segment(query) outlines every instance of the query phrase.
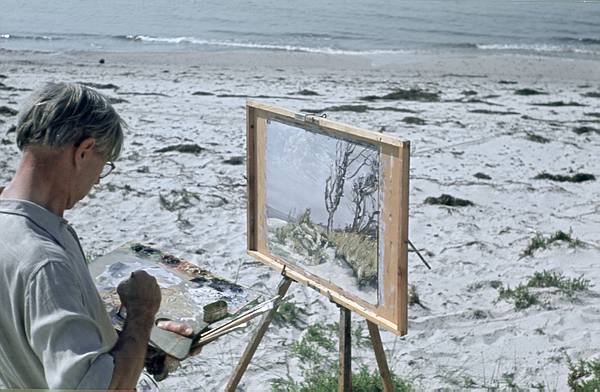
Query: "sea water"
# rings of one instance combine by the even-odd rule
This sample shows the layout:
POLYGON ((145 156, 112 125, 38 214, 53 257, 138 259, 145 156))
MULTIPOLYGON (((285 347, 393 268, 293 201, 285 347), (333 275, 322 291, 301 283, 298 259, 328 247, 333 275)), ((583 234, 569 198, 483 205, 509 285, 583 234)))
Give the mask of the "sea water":
POLYGON ((483 53, 516 53, 595 58, 600 56, 600 1, 513 1, 479 0, 396 1, 386 0, 356 1, 332 0, 264 0, 260 1, 194 0, 102 0, 63 0, 57 1, 35 0, 3 0, 0 4, 0 48, 16 50, 38 50, 55 52, 76 51, 235 51, 240 50, 305 52, 366 55, 455 52, 472 54, 483 53))

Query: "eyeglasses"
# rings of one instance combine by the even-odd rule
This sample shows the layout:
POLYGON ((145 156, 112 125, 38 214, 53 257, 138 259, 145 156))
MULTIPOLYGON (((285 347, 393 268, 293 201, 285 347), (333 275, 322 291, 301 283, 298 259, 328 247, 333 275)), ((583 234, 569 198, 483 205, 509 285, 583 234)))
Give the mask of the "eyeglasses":
POLYGON ((102 179, 106 177, 115 169, 115 164, 111 161, 107 161, 109 162, 106 162, 100 174, 99 178, 102 179))

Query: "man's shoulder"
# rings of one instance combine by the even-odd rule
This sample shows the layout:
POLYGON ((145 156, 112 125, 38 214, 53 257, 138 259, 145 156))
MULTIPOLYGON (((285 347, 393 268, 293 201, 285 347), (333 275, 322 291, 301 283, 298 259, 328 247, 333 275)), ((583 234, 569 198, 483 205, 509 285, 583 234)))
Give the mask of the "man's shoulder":
POLYGON ((61 262, 68 262, 68 257, 66 252, 51 235, 31 221, 21 216, 0 214, 0 262, 1 268, 13 268, 18 271, 27 275, 35 272, 45 264, 50 261, 61 262))

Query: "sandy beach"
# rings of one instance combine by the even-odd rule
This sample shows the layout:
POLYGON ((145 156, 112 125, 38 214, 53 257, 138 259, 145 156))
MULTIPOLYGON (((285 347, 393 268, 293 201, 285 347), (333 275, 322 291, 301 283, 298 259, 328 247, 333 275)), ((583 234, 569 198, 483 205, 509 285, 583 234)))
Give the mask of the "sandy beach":
MULTIPOLYGON (((234 281, 270 295, 282 277, 246 255, 245 99, 282 106, 296 111, 327 112, 327 118, 411 140, 410 238, 434 269, 428 270, 413 252, 409 254, 409 283, 414 286, 420 301, 409 308, 409 334, 403 337, 381 332, 390 367, 420 390, 511 387, 567 391, 567 356, 574 360, 597 358, 600 339, 600 179, 578 182, 558 181, 560 177, 533 179, 543 173, 557 176, 600 175, 600 60, 514 55, 408 55, 396 58, 296 53, 235 52, 175 53, 73 53, 69 54, 0 50, 0 187, 14 174, 19 154, 14 142, 15 113, 30 91, 51 80, 92 83, 110 98, 127 123, 126 145, 115 172, 66 216, 78 232, 90 260, 128 241, 140 241, 160 247, 234 281), (518 310, 510 298, 501 298, 501 290, 516 287, 541 271, 553 271, 566 277, 589 280, 590 288, 567 295, 555 288, 530 288, 539 302, 518 310), (432 93, 429 100, 360 99, 368 95, 381 97, 402 88, 432 93), (536 233, 547 239, 559 230, 570 235, 573 241, 558 240, 544 248, 526 251, 536 233), (465 207, 426 204, 425 199, 446 194, 473 202, 465 207), (179 144, 196 145, 187 153, 159 150, 179 144)), ((222 391, 257 323, 208 345, 199 356, 183 362, 180 369, 159 385, 166 390, 222 391)), ((290 350, 306 330, 290 324, 270 328, 240 385, 240 391, 269 391, 271 379, 288 377, 300 381, 302 367, 290 350)), ((335 323, 340 318, 336 306, 309 288, 296 284, 289 290, 289 301, 302 310, 300 325, 335 323)), ((377 368, 371 347, 354 347, 354 364, 377 368)), ((355 315, 352 322, 368 336, 365 322, 355 315)))

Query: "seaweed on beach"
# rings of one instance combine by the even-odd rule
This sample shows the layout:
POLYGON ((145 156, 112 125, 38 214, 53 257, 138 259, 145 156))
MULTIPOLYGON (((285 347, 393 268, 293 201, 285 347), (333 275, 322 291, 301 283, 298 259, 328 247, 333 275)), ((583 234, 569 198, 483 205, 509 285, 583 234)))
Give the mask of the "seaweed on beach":
POLYGON ((538 143, 545 144, 550 142, 550 139, 544 137, 533 133, 528 132, 526 135, 526 139, 530 141, 538 143))
POLYGON ((334 106, 328 107, 321 109, 301 109, 301 112, 317 114, 315 113, 338 112, 345 112, 343 111, 362 113, 366 112, 371 109, 366 105, 340 105, 338 106, 334 106))
POLYGON ((514 94, 517 95, 525 96, 540 95, 546 95, 547 93, 540 90, 538 90, 530 88, 521 88, 523 89, 519 89, 515 90, 514 94))
POLYGON ((581 94, 583 97, 596 98, 600 98, 600 92, 589 92, 581 94))
POLYGON ((320 94, 315 91, 306 89, 301 89, 303 90, 298 90, 300 91, 290 93, 290 95, 294 95, 311 96, 319 96, 320 94))
POLYGON ((502 115, 516 115, 520 114, 520 113, 512 111, 497 111, 485 109, 473 109, 468 112, 481 114, 502 115))
POLYGON ((474 174, 474 178, 475 177, 479 179, 487 180, 491 180, 492 178, 492 177, 486 174, 481 172, 478 172, 474 174))
POLYGON ((464 100, 459 100, 455 102, 468 103, 477 103, 484 104, 490 106, 502 106, 502 105, 484 100, 483 99, 471 98, 472 99, 464 100))
POLYGON ((426 121, 418 117, 411 116, 407 116, 402 119, 402 121, 408 124, 421 125, 425 125, 426 123, 426 121))
POLYGON ((167 97, 171 97, 168 95, 163 93, 155 92, 120 92, 117 94, 123 95, 142 96, 154 96, 167 97))
POLYGON ((360 99, 365 101, 388 100, 405 100, 410 101, 433 102, 438 102, 440 99, 439 93, 435 92, 429 92, 421 89, 415 88, 409 89, 399 89, 384 95, 383 96, 371 95, 360 97, 360 99))
POLYGON ((389 107, 389 106, 378 108, 365 105, 340 105, 338 106, 334 106, 328 107, 321 109, 301 109, 302 112, 315 114, 319 113, 336 112, 350 112, 363 113, 369 111, 389 111, 409 113, 415 113, 415 111, 409 109, 389 107))
POLYGON ((588 106, 577 102, 572 101, 568 102, 560 101, 551 101, 553 102, 539 103, 532 103, 529 105, 535 106, 556 107, 583 107, 588 106))
POLYGON ((233 165, 241 165, 244 163, 245 157, 243 156, 234 156, 223 160, 223 163, 233 165))
POLYGON ((9 116, 16 116, 18 113, 18 111, 12 108, 5 106, 0 106, 0 115, 9 116))
POLYGON ((597 129, 592 127, 584 126, 580 126, 582 127, 577 127, 573 129, 573 132, 577 134, 578 135, 580 135, 592 133, 596 133, 600 134, 600 129, 597 129))
POLYGON ((119 88, 120 87, 116 85, 111 83, 102 84, 104 83, 86 82, 77 82, 82 85, 97 89, 107 89, 118 90, 119 88))
POLYGON ((478 93, 477 91, 471 90, 465 90, 461 92, 462 95, 469 96, 477 95, 478 93))
POLYGON ((0 82, 0 90, 5 91, 31 91, 31 89, 25 88, 17 88, 10 86, 5 85, 5 84, 0 82))
POLYGON ((4 83, 0 83, 0 90, 5 91, 15 91, 16 89, 16 88, 9 86, 5 85, 4 83))
POLYGON ((196 144, 179 144, 177 145, 173 145, 161 148, 153 151, 159 153, 163 153, 175 151, 177 152, 184 153, 198 154, 205 150, 204 148, 196 144))
POLYGON ((498 82, 499 84, 510 85, 518 84, 518 82, 517 81, 503 80, 499 80, 498 82))
POLYGON ((214 96, 214 93, 202 91, 195 91, 197 92, 193 92, 192 95, 197 96, 214 96))
POLYGON ((436 205, 442 205, 446 206, 459 207, 472 206, 475 204, 469 200, 465 199, 458 198, 447 194, 443 194, 438 197, 427 197, 424 202, 425 204, 436 205))
POLYGON ((600 118, 600 112, 586 112, 588 113, 584 113, 584 115, 592 117, 596 117, 600 118))
POLYGON ((573 175, 556 175, 543 172, 534 177, 534 179, 539 180, 545 180, 543 179, 559 182, 566 182, 579 183, 589 181, 593 181, 597 178, 592 174, 584 173, 577 173, 573 175))
POLYGON ((110 103, 114 105, 115 104, 125 103, 129 103, 129 101, 125 99, 121 98, 113 97, 108 97, 110 103))
POLYGON ((164 195, 161 193, 159 193, 159 202, 161 207, 171 212, 178 210, 187 209, 193 205, 192 199, 195 199, 196 201, 200 201, 200 197, 197 193, 189 191, 185 189, 179 191, 173 190, 169 193, 164 195))

